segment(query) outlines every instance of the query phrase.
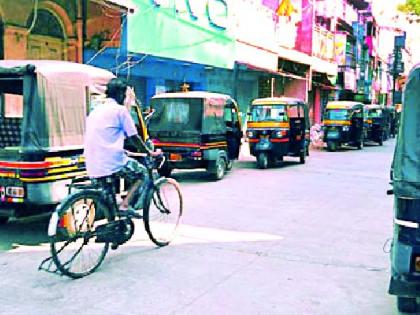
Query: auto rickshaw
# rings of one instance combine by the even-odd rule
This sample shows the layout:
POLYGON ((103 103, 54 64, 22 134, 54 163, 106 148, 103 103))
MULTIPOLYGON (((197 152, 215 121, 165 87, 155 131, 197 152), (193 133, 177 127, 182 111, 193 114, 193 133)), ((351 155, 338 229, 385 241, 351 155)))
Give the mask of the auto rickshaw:
POLYGON ((390 107, 386 107, 389 113, 389 133, 390 137, 395 138, 397 131, 398 126, 396 125, 398 124, 397 119, 397 115, 396 108, 393 106, 388 106, 390 107))
POLYGON ((399 130, 392 164, 391 175, 394 197, 394 230, 391 251, 391 275, 389 293, 397 296, 397 305, 400 312, 419 312, 419 307, 416 299, 420 297, 420 196, 420 136, 419 132, 420 118, 420 63, 410 71, 404 90, 402 111, 399 130))
POLYGON ((277 160, 283 160, 283 156, 289 156, 298 157, 301 164, 305 163, 305 158, 309 153, 310 131, 310 126, 307 107, 304 102, 295 98, 275 97, 273 98, 262 98, 254 100, 251 105, 247 123, 247 136, 251 155, 257 157, 257 166, 263 169, 275 164, 277 160))
POLYGON ((189 91, 191 92, 165 93, 155 95, 151 100, 150 107, 154 112, 149 122, 149 128, 150 136, 155 147, 162 149, 167 158, 165 164, 159 169, 160 175, 169 176, 173 169, 192 169, 203 168, 207 170, 213 179, 218 180, 222 179, 227 171, 231 170, 233 166, 233 161, 239 157, 242 134, 241 123, 238 107, 234 99, 227 95, 200 91, 189 91))
POLYGON ((366 119, 367 133, 365 141, 370 141, 377 142, 381 147, 386 139, 389 132, 389 111, 382 106, 378 105, 365 105, 366 113, 366 119))
MULTIPOLYGON (((106 85, 114 76, 111 72, 91 66, 71 62, 39 60, 35 61, 23 60, 1 60, 0 65, 0 223, 6 223, 9 218, 33 215, 50 210, 68 194, 68 185, 74 178, 86 175, 83 155, 83 140, 86 117, 92 106, 100 104, 103 99, 106 85)), ((138 107, 132 106, 132 115, 136 115, 140 135, 148 136, 138 107)))
POLYGON ((323 119, 324 141, 327 145, 327 149, 330 151, 336 151, 341 146, 346 144, 357 147, 357 149, 363 149, 363 142, 366 136, 365 115, 364 105, 362 103, 350 101, 332 101, 327 103, 323 119))

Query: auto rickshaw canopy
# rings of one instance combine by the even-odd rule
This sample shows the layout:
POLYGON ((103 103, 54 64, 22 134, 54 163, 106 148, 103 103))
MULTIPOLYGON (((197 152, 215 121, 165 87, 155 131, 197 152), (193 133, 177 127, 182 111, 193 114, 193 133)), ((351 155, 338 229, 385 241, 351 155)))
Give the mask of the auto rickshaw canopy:
POLYGON ((360 108, 363 108, 363 104, 359 103, 360 102, 348 101, 332 101, 327 103, 326 107, 327 111, 329 109, 339 109, 352 110, 360 108))
MULTIPOLYGON (((107 82, 115 76, 110 72, 102 69, 87 65, 63 61, 35 60, 1 60, 0 65, 0 94, 4 95, 3 102, 7 102, 7 96, 11 96, 20 103, 23 108, 23 117, 17 118, 21 120, 21 146, 18 150, 33 150, 52 151, 75 146, 82 146, 86 117, 89 109, 90 97, 94 94, 104 94, 107 82)), ((0 115, 0 119, 6 119, 0 115)))
POLYGON ((303 103, 302 100, 296 98, 286 97, 271 97, 267 98, 261 98, 253 100, 251 106, 258 105, 280 105, 278 104, 285 105, 295 105, 299 103, 303 103))
POLYGON ((189 133, 217 134, 226 132, 225 113, 225 108, 234 108, 238 111, 237 105, 229 95, 202 91, 191 91, 189 92, 163 93, 152 96, 151 107, 156 111, 150 121, 149 127, 151 131, 169 131, 189 133))
POLYGON ((420 199, 420 106, 420 63, 413 67, 408 76, 403 93, 403 103, 400 121, 400 128, 398 133, 396 146, 393 161, 393 178, 394 192, 397 197, 402 197, 420 199))

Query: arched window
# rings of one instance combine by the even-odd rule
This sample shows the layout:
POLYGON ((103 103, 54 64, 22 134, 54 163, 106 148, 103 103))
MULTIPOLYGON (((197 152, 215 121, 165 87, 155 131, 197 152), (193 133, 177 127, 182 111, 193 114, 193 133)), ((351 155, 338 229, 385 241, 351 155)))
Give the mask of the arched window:
POLYGON ((30 32, 27 44, 27 59, 42 59, 63 60, 67 60, 67 49, 65 33, 61 24, 57 17, 49 11, 44 9, 39 9, 35 15, 34 11, 27 20, 27 27, 30 32))
MULTIPOLYGON (((49 36, 57 38, 64 39, 63 29, 57 18, 53 14, 46 10, 38 10, 38 11, 35 23, 31 31, 31 34, 42 35, 49 36)), ((27 27, 28 29, 32 26, 35 16, 34 11, 30 16, 27 22, 27 27)))

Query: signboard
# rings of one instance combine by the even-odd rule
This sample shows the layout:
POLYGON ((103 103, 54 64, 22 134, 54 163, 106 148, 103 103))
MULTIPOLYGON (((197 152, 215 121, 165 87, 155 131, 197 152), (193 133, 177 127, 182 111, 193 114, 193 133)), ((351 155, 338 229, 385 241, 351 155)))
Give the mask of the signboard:
POLYGON ((332 60, 334 57, 334 37, 333 33, 323 28, 319 27, 315 27, 313 34, 313 54, 318 57, 325 60, 332 60))
POLYGON ((345 65, 346 63, 346 47, 347 35, 344 33, 336 33, 335 36, 335 41, 334 48, 335 52, 336 62, 339 65, 345 65))
POLYGON ((235 41, 230 34, 228 5, 226 0, 132 0, 138 8, 135 13, 128 16, 128 52, 147 54, 219 67, 232 69, 235 57, 235 41))

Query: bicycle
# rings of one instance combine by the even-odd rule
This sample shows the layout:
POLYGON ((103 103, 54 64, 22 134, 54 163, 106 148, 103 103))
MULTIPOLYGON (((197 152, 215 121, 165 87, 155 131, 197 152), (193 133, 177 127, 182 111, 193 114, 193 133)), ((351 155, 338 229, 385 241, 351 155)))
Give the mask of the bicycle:
POLYGON ((113 175, 96 180, 91 180, 86 177, 75 180, 69 185, 69 194, 57 207, 50 219, 48 228, 51 256, 41 262, 39 269, 54 273, 59 273, 75 279, 84 277, 94 272, 102 263, 109 249, 110 244, 115 249, 129 240, 133 235, 135 226, 132 219, 142 219, 148 236, 153 243, 160 247, 168 245, 173 239, 183 211, 183 199, 179 185, 173 178, 159 177, 154 170, 160 168, 166 159, 161 155, 161 162, 157 166, 157 160, 144 154, 130 152, 130 156, 144 158, 144 164, 148 172, 148 176, 134 193, 130 204, 134 205, 137 215, 133 216, 119 210, 116 199, 117 187, 116 182, 119 178, 113 175), (143 215, 139 213, 142 207, 143 215), (55 271, 52 264, 56 266, 55 271))

